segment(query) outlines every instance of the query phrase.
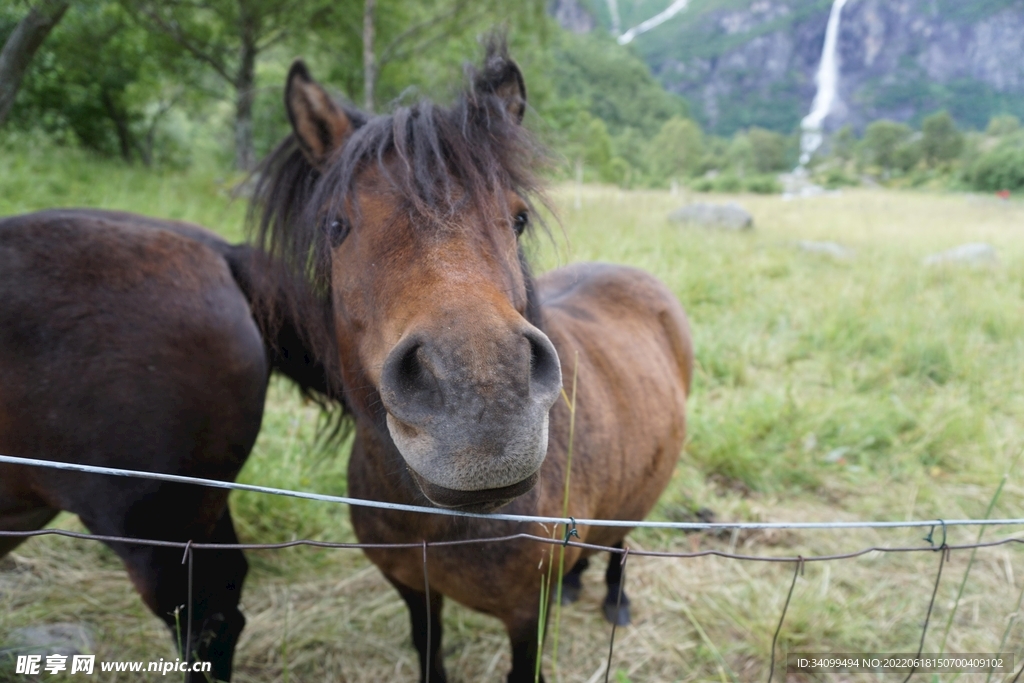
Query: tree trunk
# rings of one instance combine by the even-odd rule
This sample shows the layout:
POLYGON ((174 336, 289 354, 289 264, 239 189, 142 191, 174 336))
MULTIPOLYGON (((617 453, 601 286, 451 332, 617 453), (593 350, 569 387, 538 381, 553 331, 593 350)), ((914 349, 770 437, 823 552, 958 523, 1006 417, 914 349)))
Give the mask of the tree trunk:
POLYGON ((133 159, 133 150, 135 146, 134 136, 131 132, 126 113, 120 110, 106 90, 101 91, 101 101, 108 116, 114 125, 119 142, 121 155, 124 161, 130 163, 133 159))
POLYGON ((377 68, 374 43, 375 37, 374 17, 376 0, 365 0, 363 23, 363 59, 364 81, 364 107, 367 113, 373 113, 375 106, 375 91, 377 75, 377 68))
POLYGON ((251 39, 247 31, 243 36, 239 67, 235 81, 236 95, 235 140, 235 164, 237 169, 249 171, 254 167, 255 161, 252 114, 255 92, 255 65, 257 54, 255 39, 251 39))
POLYGON ((30 9, 28 15, 17 25, 0 52, 0 127, 4 123, 12 106, 23 77, 34 55, 49 33, 60 20, 70 4, 70 0, 41 0, 30 9))

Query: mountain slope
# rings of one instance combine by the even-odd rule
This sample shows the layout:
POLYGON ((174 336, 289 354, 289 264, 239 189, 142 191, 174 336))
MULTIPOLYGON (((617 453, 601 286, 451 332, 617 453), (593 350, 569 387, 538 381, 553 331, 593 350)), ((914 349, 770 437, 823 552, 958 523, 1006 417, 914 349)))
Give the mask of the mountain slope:
MULTIPOLYGON (((842 15, 838 45, 840 69, 839 98, 825 124, 830 131, 848 123, 860 128, 873 119, 887 118, 918 123, 929 112, 946 107, 961 125, 982 128, 993 114, 1012 113, 1024 118, 1024 0, 848 0, 842 15)), ((831 0, 692 0, 687 9, 662 25, 636 38, 631 47, 643 58, 666 88, 687 98, 695 115, 711 130, 724 135, 753 124, 786 132, 796 129, 809 108, 815 92, 814 78, 820 58, 831 0)), ((617 0, 622 31, 666 8, 671 0, 617 0)), ((596 31, 612 27, 607 0, 560 0, 559 5, 577 5, 591 15, 596 31)))

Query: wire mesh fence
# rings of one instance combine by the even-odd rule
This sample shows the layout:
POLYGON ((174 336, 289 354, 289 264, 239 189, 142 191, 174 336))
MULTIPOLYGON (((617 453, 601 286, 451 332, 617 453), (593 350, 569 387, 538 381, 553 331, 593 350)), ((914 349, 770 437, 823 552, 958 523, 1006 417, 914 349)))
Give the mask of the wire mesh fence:
MULTIPOLYGON (((1024 518, 882 521, 788 522, 670 522, 631 520, 613 520, 478 513, 384 502, 168 474, 111 468, 0 455, 0 463, 76 471, 93 474, 139 478, 352 505, 424 514, 536 523, 544 525, 562 525, 563 531, 547 536, 521 532, 498 536, 398 543, 360 543, 302 539, 273 543, 209 543, 99 535, 60 529, 17 531, 0 530, 0 537, 24 538, 48 536, 59 536, 93 541, 181 549, 182 563, 188 567, 189 594, 186 609, 191 610, 192 569, 194 553, 206 550, 278 550, 303 546, 339 550, 422 550, 424 590, 429 599, 428 549, 525 541, 554 548, 569 547, 609 553, 621 563, 623 578, 619 586, 618 599, 621 603, 627 560, 632 557, 689 559, 714 556, 741 562, 791 564, 794 571, 772 639, 767 680, 772 681, 776 673, 777 645, 797 582, 807 564, 848 560, 873 554, 932 553, 938 558, 934 581, 923 620, 918 648, 911 660, 921 659, 931 622, 943 571, 953 553, 1005 546, 1024 546, 1024 533, 994 540, 965 543, 949 543, 948 530, 952 527, 1024 527, 1024 518), (606 546, 573 539, 581 526, 614 526, 688 532, 701 531, 717 533, 730 531, 786 529, 824 530, 926 528, 928 532, 919 545, 874 545, 847 552, 815 555, 756 555, 716 549, 681 551, 606 546)), ((613 623, 609 636, 607 660, 604 667, 604 680, 608 681, 613 668, 616 627, 613 623)), ((1019 683, 1024 675, 1024 662, 1011 677, 1004 680, 1019 683)), ((907 682, 917 672, 917 665, 905 666, 907 682)), ((1012 624, 1012 620, 1002 638, 1004 645, 1012 624)), ((964 591, 961 584, 957 602, 964 591)), ((185 616, 191 625, 191 614, 185 616)))

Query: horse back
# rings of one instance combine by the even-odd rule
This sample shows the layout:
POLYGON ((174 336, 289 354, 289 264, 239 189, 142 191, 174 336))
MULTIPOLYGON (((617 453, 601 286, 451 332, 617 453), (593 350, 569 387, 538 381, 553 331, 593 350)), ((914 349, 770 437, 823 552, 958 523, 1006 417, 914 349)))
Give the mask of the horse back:
MULTIPOLYGON (((72 210, 37 213, 0 220, 0 453, 231 479, 243 463, 258 433, 268 372, 263 343, 245 298, 216 244, 224 242, 201 228, 106 212, 72 210)), ((74 475, 17 469, 8 474, 47 494, 49 505, 74 511, 89 498, 78 486, 51 484, 74 475)))
MULTIPOLYGON (((601 518, 641 519, 648 513, 669 481, 685 439, 685 403, 692 381, 693 353, 689 325, 681 305, 667 287, 648 273, 631 267, 594 263, 574 265, 550 272, 538 280, 545 330, 559 351, 566 393, 571 393, 575 373, 577 389, 570 504, 573 515, 601 518)), ((560 401, 551 414, 551 444, 545 467, 560 475, 568 448, 568 408, 560 401)), ((591 542, 616 542, 626 533, 621 529, 592 529, 588 534, 591 542)), ((541 498, 556 499, 560 508, 563 493, 550 483, 542 492, 541 498)), ((545 477, 541 479, 565 481, 559 476, 545 477)))

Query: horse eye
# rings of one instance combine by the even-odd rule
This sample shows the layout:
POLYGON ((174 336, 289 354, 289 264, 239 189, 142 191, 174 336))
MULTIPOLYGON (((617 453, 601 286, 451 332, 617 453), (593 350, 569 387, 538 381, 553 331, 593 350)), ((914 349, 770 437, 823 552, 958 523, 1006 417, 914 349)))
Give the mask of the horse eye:
POLYGON ((522 235, 529 223, 529 213, 525 210, 518 213, 514 218, 513 224, 514 230, 517 236, 522 235))
POLYGON ((328 235, 332 248, 338 247, 348 234, 349 228, 348 223, 343 217, 339 217, 328 223, 328 235))

